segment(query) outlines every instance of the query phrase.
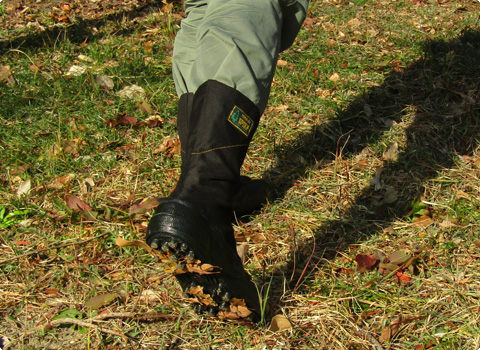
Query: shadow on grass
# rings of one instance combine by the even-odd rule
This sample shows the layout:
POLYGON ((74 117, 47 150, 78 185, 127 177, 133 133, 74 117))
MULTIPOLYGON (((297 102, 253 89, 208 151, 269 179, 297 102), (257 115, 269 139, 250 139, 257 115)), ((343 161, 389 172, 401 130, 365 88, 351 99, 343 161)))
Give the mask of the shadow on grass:
MULTIPOLYGON (((54 45, 60 36, 63 40, 67 39, 73 43, 80 44, 84 42, 93 42, 102 38, 102 35, 96 35, 95 31, 110 22, 116 22, 123 19, 128 20, 132 20, 143 12, 149 9, 156 9, 160 10, 164 4, 160 1, 148 1, 128 11, 121 11, 102 16, 97 19, 80 19, 73 24, 62 26, 53 26, 48 28, 41 32, 29 33, 16 37, 12 39, 0 40, 0 56, 10 49, 31 48, 36 48, 54 45)), ((135 29, 123 29, 114 34, 118 36, 124 36, 132 34, 135 29)))
MULTIPOLYGON (((398 158, 394 161, 385 161, 379 172, 382 186, 371 185, 363 190, 349 207, 340 213, 340 219, 328 221, 316 229, 315 237, 297 246, 296 258, 291 260, 289 269, 283 273, 289 277, 293 275, 292 286, 297 285, 302 277, 308 276, 323 259, 331 259, 350 245, 375 235, 390 225, 395 219, 406 215, 409 203, 423 195, 425 182, 436 177, 441 169, 453 167, 459 155, 470 155, 475 148, 480 131, 480 33, 476 31, 466 31, 458 38, 448 41, 439 40, 426 42, 424 48, 424 57, 401 72, 395 72, 389 75, 381 86, 372 88, 367 94, 356 99, 334 119, 317 127, 310 133, 306 134, 295 142, 282 148, 279 158, 294 152, 299 153, 309 161, 295 173, 296 178, 303 176, 307 170, 318 166, 316 160, 332 158, 331 154, 338 154, 338 149, 343 147, 343 158, 354 156, 370 145, 376 145, 391 129, 391 123, 405 121, 409 124, 406 130, 407 143, 398 145, 398 158), (395 194, 396 199, 392 204, 381 200, 387 195, 386 191, 395 194), (316 247, 312 255, 313 239, 316 247)), ((288 165, 281 162, 276 167, 265 174, 265 178, 271 178, 291 170, 288 165)), ((280 184, 278 188, 280 198, 291 185, 291 180, 280 184)))

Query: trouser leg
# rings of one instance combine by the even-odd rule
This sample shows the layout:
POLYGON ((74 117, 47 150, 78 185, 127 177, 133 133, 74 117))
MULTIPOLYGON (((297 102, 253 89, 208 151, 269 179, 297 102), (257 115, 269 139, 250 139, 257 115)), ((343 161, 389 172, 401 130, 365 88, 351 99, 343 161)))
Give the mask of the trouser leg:
POLYGON ((246 152, 267 101, 279 50, 282 46, 281 36, 284 0, 214 0, 192 1, 186 0, 187 18, 184 22, 176 40, 174 55, 174 77, 177 90, 181 96, 178 127, 182 143, 182 172, 176 188, 169 197, 162 200, 150 222, 147 231, 147 242, 152 248, 162 250, 161 260, 167 270, 176 276, 183 290, 200 311, 227 318, 245 317, 259 314, 260 308, 257 293, 236 252, 231 220, 232 214, 232 197, 246 152), (213 274, 202 273, 205 264, 209 265, 213 274))
POLYGON ((289 46, 296 35, 305 16, 307 0, 296 1, 280 0, 197 0, 185 2, 187 18, 183 21, 175 43, 173 62, 174 79, 179 96, 189 92, 194 93, 206 80, 215 80, 236 89, 251 100, 262 112, 266 105, 279 51, 289 46))

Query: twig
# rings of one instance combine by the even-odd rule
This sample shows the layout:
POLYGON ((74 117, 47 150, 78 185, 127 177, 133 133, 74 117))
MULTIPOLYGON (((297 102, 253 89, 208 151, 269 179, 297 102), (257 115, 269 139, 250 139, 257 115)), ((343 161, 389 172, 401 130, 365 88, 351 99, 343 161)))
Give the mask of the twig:
POLYGON ((9 262, 36 254, 51 250, 57 249, 64 248, 69 246, 80 245, 90 242, 90 241, 98 239, 108 235, 112 233, 109 232, 103 232, 105 233, 99 235, 82 241, 76 242, 66 243, 61 245, 44 248, 20 255, 7 259, 0 261, 0 265, 9 262))
POLYGON ((313 240, 313 245, 312 252, 301 274, 297 281, 297 282, 294 288, 293 292, 294 294, 301 283, 303 278, 310 263, 315 252, 316 246, 316 240, 314 235, 313 240))
POLYGON ((157 312, 153 312, 142 314, 131 312, 119 312, 117 313, 111 313, 101 314, 90 318, 85 321, 90 322, 95 322, 111 318, 127 318, 142 321, 152 319, 163 319, 176 320, 177 316, 167 315, 157 312))
POLYGON ((123 337, 121 338, 125 339, 125 335, 121 333, 116 332, 109 329, 103 328, 89 322, 76 319, 72 318, 60 318, 62 319, 58 319, 51 321, 48 325, 49 327, 53 327, 59 325, 67 324, 71 324, 83 327, 92 328, 101 332, 113 335, 123 337))
POLYGON ((355 332, 356 333, 360 336, 365 338, 365 339, 371 343, 370 345, 372 346, 374 350, 384 350, 383 346, 382 346, 376 338, 369 332, 360 328, 360 324, 358 324, 356 329, 355 332))

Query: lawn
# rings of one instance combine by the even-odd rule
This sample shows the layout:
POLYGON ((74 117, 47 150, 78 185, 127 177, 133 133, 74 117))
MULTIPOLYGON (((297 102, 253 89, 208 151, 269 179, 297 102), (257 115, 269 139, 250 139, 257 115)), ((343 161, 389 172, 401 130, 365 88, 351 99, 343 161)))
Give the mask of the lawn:
POLYGON ((71 2, 6 0, 0 2, 0 317, 0 349, 366 349, 474 349, 480 349, 480 37, 480 1, 430 1, 312 0, 307 19, 294 45, 280 56, 269 102, 242 169, 244 175, 268 181, 272 190, 268 204, 251 216, 237 218, 235 234, 245 265, 271 309, 257 325, 245 320, 220 320, 194 314, 173 279, 160 269, 155 256, 139 246, 120 247, 118 239, 142 241, 157 198, 168 195, 180 174, 179 142, 176 127, 176 96, 171 73, 172 48, 183 15, 180 2, 133 1, 129 2, 75 0, 71 2))

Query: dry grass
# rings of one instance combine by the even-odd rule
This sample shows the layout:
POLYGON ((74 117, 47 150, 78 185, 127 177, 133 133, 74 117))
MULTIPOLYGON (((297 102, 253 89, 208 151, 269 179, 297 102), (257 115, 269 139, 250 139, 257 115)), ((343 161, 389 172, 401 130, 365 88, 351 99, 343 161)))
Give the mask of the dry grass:
POLYGON ((166 195, 174 185, 179 172, 179 156, 169 148, 159 151, 160 140, 176 135, 172 122, 175 102, 168 68, 173 27, 165 31, 164 16, 147 11, 135 14, 136 22, 107 22, 96 39, 86 45, 59 39, 58 48, 21 49, 29 59, 14 51, 2 51, 0 65, 10 66, 17 85, 26 85, 23 96, 0 81, 0 97, 16 108, 2 106, 0 117, 6 128, 0 143, 4 167, 0 180, 0 209, 29 211, 15 216, 13 225, 0 229, 0 332, 2 349, 303 349, 480 349, 480 277, 479 190, 480 152, 478 145, 480 106, 480 35, 478 17, 480 6, 477 1, 405 2, 335 1, 312 1, 310 15, 294 47, 282 55, 270 102, 243 168, 246 175, 268 179, 274 186, 274 199, 249 220, 239 219, 236 229, 238 241, 248 246, 246 267, 272 303, 273 313, 287 316, 292 328, 272 333, 268 326, 208 319, 195 315, 181 299, 176 283, 159 271, 154 259, 141 249, 116 247, 115 238, 143 239, 150 213, 147 209, 132 213, 132 207, 143 199, 166 195), (162 128, 123 126, 111 129, 103 121, 122 113, 145 120, 145 111, 115 98, 113 92, 94 90, 94 74, 67 80, 63 75, 83 51, 96 58, 97 65, 114 76, 120 86, 136 83, 145 86, 148 104, 166 120, 162 128), (401 251, 417 258, 404 269, 408 282, 375 266, 360 273, 355 258, 360 254, 382 256, 401 251), (76 196, 92 207, 91 212, 72 211, 65 203, 66 194, 76 196), (101 302, 98 309, 86 307, 93 296, 116 292, 115 300, 101 302), (40 73, 30 80, 27 66, 44 58, 40 73), (44 93, 41 86, 57 82, 41 102, 33 93, 44 93), (29 179, 33 182, 29 192, 18 197, 17 190, 29 179), (108 49, 120 64, 118 68, 108 66, 108 49), (38 130, 28 133, 23 124, 27 118, 38 130), (159 39, 152 54, 149 42, 156 35, 159 39), (36 124, 35 116, 44 116, 45 124, 36 124), (146 75, 135 68, 144 63, 147 70, 146 75), (60 103, 50 102, 48 94, 54 94, 60 103), (68 96, 70 84, 79 90, 68 96))

